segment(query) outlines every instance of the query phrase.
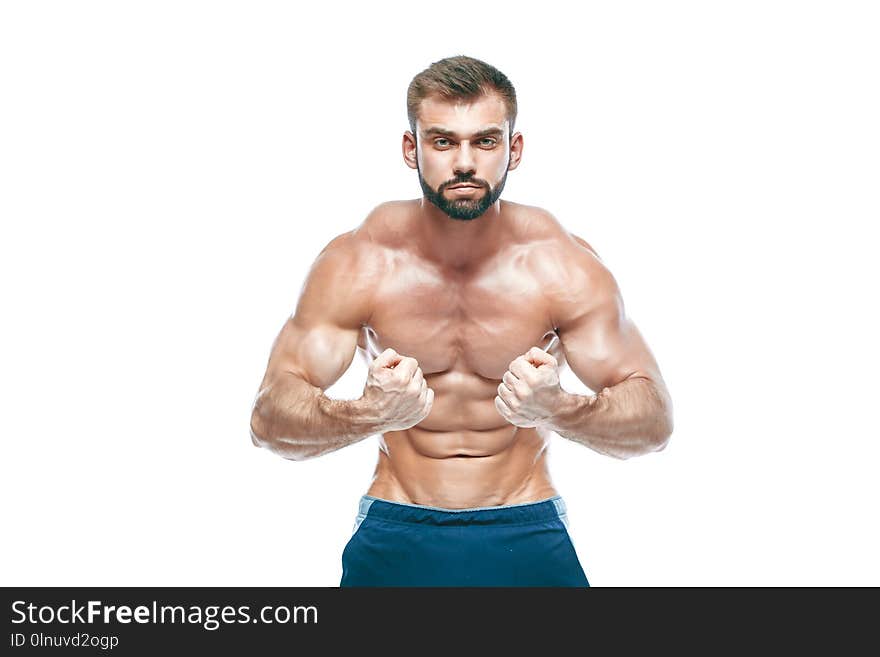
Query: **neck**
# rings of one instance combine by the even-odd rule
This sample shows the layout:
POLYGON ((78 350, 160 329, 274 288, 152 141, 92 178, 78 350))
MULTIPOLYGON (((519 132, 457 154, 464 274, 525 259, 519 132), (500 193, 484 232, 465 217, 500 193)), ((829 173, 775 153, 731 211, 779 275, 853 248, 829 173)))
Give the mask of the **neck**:
POLYGON ((497 250, 501 231, 501 200, 497 201, 482 215, 474 219, 465 221, 452 219, 424 197, 419 200, 419 221, 417 221, 420 250, 425 257, 440 264, 460 268, 475 264, 487 255, 497 250))

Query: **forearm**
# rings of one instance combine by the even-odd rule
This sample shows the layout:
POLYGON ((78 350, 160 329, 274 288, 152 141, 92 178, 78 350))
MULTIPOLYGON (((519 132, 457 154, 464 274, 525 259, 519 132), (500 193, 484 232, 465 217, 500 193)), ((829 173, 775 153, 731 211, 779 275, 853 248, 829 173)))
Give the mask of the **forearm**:
POLYGON ((673 422, 671 401, 664 386, 646 378, 632 377, 591 396, 576 395, 563 391, 558 412, 550 421, 550 428, 561 436, 589 447, 601 453, 619 458, 627 458, 662 449, 666 444, 672 432, 673 422))
POLYGON ((255 402, 251 419, 251 433, 254 444, 268 449, 286 458, 300 460, 316 457, 352 444, 382 430, 381 425, 358 400, 337 400, 327 397, 321 389, 292 374, 284 374, 261 390, 255 402))

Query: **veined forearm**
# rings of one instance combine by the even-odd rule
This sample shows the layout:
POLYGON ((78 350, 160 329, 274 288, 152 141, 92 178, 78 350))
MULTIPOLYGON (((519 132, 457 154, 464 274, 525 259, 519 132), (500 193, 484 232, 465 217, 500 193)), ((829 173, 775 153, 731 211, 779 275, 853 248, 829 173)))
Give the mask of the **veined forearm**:
POLYGON ((601 453, 620 458, 626 458, 662 449, 672 432, 673 421, 671 401, 663 386, 643 377, 632 377, 589 397, 563 392, 559 412, 554 417, 549 427, 561 436, 585 445, 601 453))
POLYGON ((251 432, 254 443, 292 460, 302 460, 322 455, 354 443, 381 430, 379 423, 358 400, 337 400, 326 397, 321 389, 291 373, 277 379, 260 391, 254 405, 251 421, 251 432))

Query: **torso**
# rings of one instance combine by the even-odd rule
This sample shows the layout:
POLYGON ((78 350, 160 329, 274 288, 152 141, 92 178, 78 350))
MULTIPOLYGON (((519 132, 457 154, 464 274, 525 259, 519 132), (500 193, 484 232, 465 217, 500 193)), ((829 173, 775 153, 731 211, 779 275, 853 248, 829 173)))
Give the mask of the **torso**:
MULTIPOLYGON (((555 337, 552 313, 544 293, 546 268, 533 263, 547 260, 549 244, 558 267, 566 249, 579 247, 551 220, 531 240, 528 226, 535 222, 523 221, 528 206, 502 202, 502 216, 517 227, 492 255, 472 267, 457 269, 441 266, 417 255, 402 242, 381 243, 381 232, 373 231, 374 248, 382 250, 384 272, 373 296, 372 315, 360 334, 359 351, 368 363, 389 346, 402 355, 415 358, 435 396, 431 412, 421 423, 407 430, 387 432, 380 437, 379 459, 368 495, 399 502, 449 508, 464 508, 533 502, 557 495, 547 467, 546 452, 550 434, 540 428, 519 428, 506 422, 493 404, 502 377, 511 361, 535 346, 548 348, 562 366, 565 360, 555 337)), ((398 202, 399 222, 416 220, 416 202, 398 202)))

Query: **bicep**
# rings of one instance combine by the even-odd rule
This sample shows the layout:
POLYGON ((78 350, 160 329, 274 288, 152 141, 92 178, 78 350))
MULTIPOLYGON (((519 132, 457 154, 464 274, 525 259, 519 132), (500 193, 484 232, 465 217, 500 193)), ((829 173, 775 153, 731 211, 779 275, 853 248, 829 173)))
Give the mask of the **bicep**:
POLYGON ((350 365, 356 352, 358 333, 356 328, 342 327, 329 322, 314 325, 304 324, 294 315, 286 321, 273 345, 263 385, 265 385, 275 377, 292 373, 324 391, 341 377, 350 365))
POLYGON ((263 384, 264 386, 274 377, 292 373, 324 391, 341 377, 352 362, 368 307, 368 282, 357 276, 357 260, 346 243, 347 236, 342 236, 328 245, 315 261, 304 284, 294 313, 285 323, 273 344, 263 384))
POLYGON ((595 393, 629 378, 639 376, 656 381, 660 379, 659 368, 645 340, 632 320, 626 315, 622 298, 618 287, 612 276, 607 271, 596 279, 589 298, 569 301, 577 306, 568 309, 566 321, 561 323, 558 330, 562 350, 569 366, 576 376, 595 393))

